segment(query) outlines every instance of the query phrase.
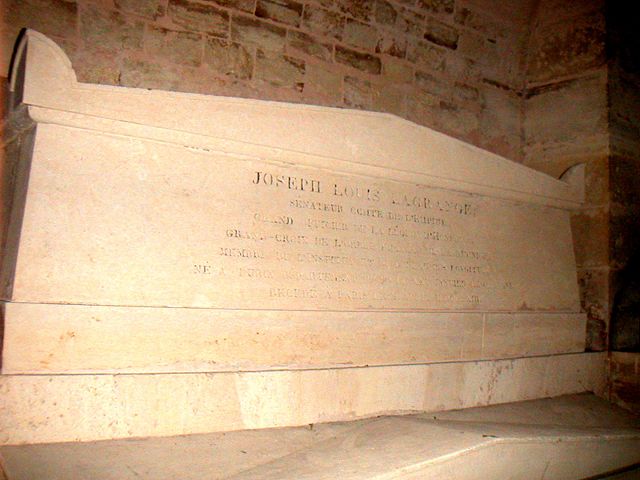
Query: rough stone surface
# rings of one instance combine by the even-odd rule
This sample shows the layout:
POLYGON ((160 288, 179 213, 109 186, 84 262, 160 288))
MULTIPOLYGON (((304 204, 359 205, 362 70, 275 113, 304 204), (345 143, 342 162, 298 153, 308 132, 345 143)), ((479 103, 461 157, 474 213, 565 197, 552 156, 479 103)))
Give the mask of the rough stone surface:
POLYGON ((630 158, 613 154, 608 165, 610 171, 601 173, 599 176, 606 179, 608 174, 610 188, 611 202, 621 207, 630 207, 640 205, 640 188, 638 188, 638 180, 640 177, 640 159, 636 158, 630 158))
POLYGON ((385 57, 383 65, 383 71, 385 79, 397 84, 412 83, 414 72, 412 65, 405 61, 390 57, 385 57))
MULTIPOLYGON (((520 127, 521 117, 518 110, 521 99, 517 92, 487 83, 484 83, 481 89, 481 105, 479 125, 480 134, 486 147, 510 158, 516 158, 520 153, 517 147, 521 132, 520 127)), ((559 175, 552 175, 557 178, 559 175)))
POLYGON ((580 269, 578 272, 578 278, 580 287, 581 303, 582 309, 587 313, 587 328, 586 349, 589 351, 603 351, 607 349, 608 343, 609 296, 609 279, 610 273, 608 268, 602 269, 580 269))
POLYGON ((382 31, 377 40, 375 49, 376 53, 384 54, 400 58, 405 58, 407 50, 407 41, 406 37, 385 31, 382 31))
POLYGON ((448 92, 448 87, 445 80, 429 73, 418 70, 415 74, 415 82, 417 86, 425 92, 434 95, 445 97, 448 92))
POLYGON ((115 11, 106 11, 98 9, 96 5, 88 4, 80 11, 80 16, 81 26, 80 30, 82 40, 95 51, 117 52, 122 50, 133 49, 138 49, 142 47, 142 43, 144 24, 140 21, 135 19, 131 19, 115 11))
POLYGON ((375 2, 368 0, 336 0, 337 6, 340 12, 358 20, 369 22, 371 19, 375 2))
POLYGON ((292 88, 301 91, 304 85, 304 81, 305 65, 304 61, 280 54, 258 49, 256 57, 255 77, 266 81, 275 86, 292 88))
MULTIPOLYGON (((250 478, 287 480, 305 478, 328 480, 343 478, 347 466, 367 456, 349 476, 349 480, 361 480, 384 476, 405 476, 400 471, 420 469, 421 478, 504 478, 500 473, 488 471, 492 457, 476 458, 473 453, 459 454, 465 447, 489 453, 505 444, 517 443, 519 436, 529 436, 529 441, 506 455, 502 451, 496 457, 508 458, 503 472, 514 480, 542 477, 546 474, 561 474, 551 478, 572 478, 571 471, 584 468, 590 456, 598 460, 622 457, 625 442, 615 444, 610 440, 620 435, 634 436, 632 429, 639 427, 639 418, 590 394, 582 394, 447 412, 438 412, 337 423, 322 423, 309 426, 169 437, 1 447, 0 451, 13 480, 73 479, 78 480, 135 480, 146 479, 161 480, 244 479, 250 478), (531 450, 545 436, 548 441, 550 456, 536 454, 532 459, 531 450), (603 428, 608 429, 609 439, 594 442, 590 435, 601 434, 603 428), (441 464, 450 465, 444 473, 440 468, 441 464), (522 456, 526 457, 526 468, 521 466, 522 456), (583 455, 583 461, 577 462, 576 455, 583 455), (501 433, 498 441, 492 436, 501 433)), ((615 475, 615 480, 637 480, 637 475, 623 476, 615 475)))
POLYGON ((241 11, 249 13, 255 13, 256 7, 256 0, 207 0, 227 9, 241 11))
POLYGON ((444 23, 434 19, 430 19, 426 26, 426 31, 424 34, 424 38, 429 41, 438 45, 444 46, 444 47, 455 50, 458 45, 459 34, 455 28, 444 23))
POLYGON ((629 260, 624 267, 612 275, 611 287, 612 295, 610 347, 613 351, 640 352, 640 279, 637 272, 640 259, 636 252, 629 260))
POLYGON ((1 442, 6 445, 75 441, 88 441, 131 437, 160 436, 306 425, 313 423, 350 420, 401 412, 448 410, 589 391, 601 392, 605 361, 601 353, 515 359, 495 362, 466 362, 418 365, 402 373, 404 367, 266 372, 210 374, 124 375, 64 375, 53 377, 37 375, 9 375, 0 377, 0 399, 3 409, 1 442), (485 384, 489 387, 482 390, 474 386, 485 384), (84 422, 76 422, 80 411, 84 422), (185 405, 189 407, 190 416, 186 414, 185 405))
POLYGON ((196 2, 191 0, 169 0, 169 17, 173 23, 185 29, 204 32, 219 37, 228 37, 229 33, 229 13, 215 6, 196 2))
POLYGON ((126 12, 150 18, 155 20, 157 18, 163 16, 166 12, 166 0, 114 0, 114 3, 117 9, 126 12))
POLYGON ((344 79, 345 91, 344 103, 348 106, 354 108, 371 110, 373 102, 372 86, 370 82, 366 80, 363 80, 357 77, 346 76, 344 79))
POLYGON ((119 85, 121 74, 120 66, 122 61, 122 57, 132 54, 132 52, 106 52, 102 51, 96 56, 96 52, 88 49, 84 49, 71 54, 71 59, 82 66, 76 72, 79 78, 85 79, 88 83, 94 83, 112 85, 119 85))
POLYGON ((344 16, 336 12, 330 11, 323 8, 312 5, 308 5, 304 11, 303 24, 303 28, 317 34, 340 39, 342 38, 345 20, 344 16))
MULTIPOLYGON (((586 206, 573 218, 576 258, 583 267, 579 272, 582 305, 587 314, 587 349, 594 350, 616 349, 615 341, 621 333, 610 318, 617 309, 616 302, 624 288, 627 271, 634 261, 632 254, 637 250, 639 204, 637 190, 637 161, 640 156, 640 145, 637 141, 640 83, 634 78, 640 62, 636 54, 630 54, 637 44, 637 20, 617 2, 605 5, 604 1, 566 2, 555 0, 544 0, 538 4, 525 60, 524 119, 524 157, 526 162, 542 170, 558 175, 573 164, 585 162, 586 206)), ((637 381, 619 380, 623 376, 616 365, 624 361, 612 357, 611 380, 611 399, 628 407, 632 395, 637 395, 637 381)), ((457 23, 471 27, 477 15, 471 9, 457 10, 455 17, 457 23)), ((460 43, 461 49, 465 43, 463 37, 460 43)), ((638 328, 636 318, 632 328, 638 328)))
MULTIPOLYGON (((136 2, 129 0, 96 1, 28 0, 24 2, 11 2, 5 28, 0 36, 0 56, 7 65, 18 25, 25 25, 50 35, 68 51, 81 81, 214 93, 226 95, 355 107, 363 102, 353 102, 353 85, 342 80, 345 76, 358 77, 363 85, 370 84, 371 99, 366 107, 408 116, 407 99, 420 96, 423 88, 411 80, 416 69, 428 74, 441 73, 443 85, 449 90, 440 94, 445 103, 430 106, 428 114, 410 114, 413 120, 463 137, 467 141, 517 159, 521 157, 521 136, 513 134, 510 117, 519 115, 520 105, 503 100, 500 113, 491 113, 490 108, 499 103, 469 98, 470 91, 482 92, 484 77, 513 86, 519 71, 514 59, 523 47, 528 30, 511 8, 470 4, 462 0, 458 6, 451 0, 304 1, 294 0, 143 0, 136 2), (315 72, 329 72, 319 77, 305 75, 303 91, 283 87, 254 75, 257 48, 314 63, 315 72), (340 82, 323 82, 324 77, 341 78, 340 82), (327 92, 329 83, 338 91, 327 92), (392 59, 403 60, 400 68, 392 59), (488 122, 498 120, 492 129, 488 122), (446 118, 438 121, 439 111, 446 118)), ((429 103, 429 99, 417 99, 418 105, 429 103)), ((301 84, 297 78, 288 84, 301 84)))
POLYGON ((290 30, 287 34, 287 49, 294 52, 297 51, 309 56, 314 57, 327 62, 331 61, 333 54, 333 46, 329 43, 324 43, 320 41, 315 37, 303 32, 290 30))
POLYGON ((605 54, 605 24, 604 15, 600 12, 569 23, 565 21, 551 25, 533 35, 532 49, 535 53, 530 60, 527 76, 529 82, 544 82, 603 66, 606 61, 605 54))
POLYGON ((415 64, 417 68, 429 71, 434 71, 439 72, 444 71, 445 65, 445 52, 441 49, 425 41, 411 42, 407 55, 407 59, 411 62, 415 64))
POLYGON ((611 341, 612 349, 626 351, 613 353, 611 359, 611 400, 640 413, 640 377, 638 360, 640 348, 640 280, 638 276, 640 261, 638 250, 640 227, 638 220, 640 213, 640 192, 638 186, 638 177, 640 161, 640 115, 637 110, 640 105, 640 58, 638 54, 637 17, 629 14, 621 3, 607 4, 606 14, 607 36, 607 49, 609 64, 609 80, 608 84, 609 102, 610 155, 609 164, 610 204, 610 264, 613 272, 611 292, 612 298, 611 341))
POLYGON ((568 80, 564 80, 540 87, 530 88, 526 93, 524 127, 524 153, 527 158, 535 158, 549 160, 560 157, 571 155, 577 158, 605 153, 608 145, 607 120, 607 105, 606 72, 599 72, 568 80))
POLYGON ((119 76, 118 81, 119 85, 133 87, 180 91, 187 91, 199 93, 210 93, 221 88, 220 80, 209 78, 203 78, 199 69, 167 63, 151 62, 136 55, 124 56, 119 64, 119 76))
POLYGON ((375 10, 375 19, 376 23, 383 25, 392 27, 395 26, 396 21, 398 17, 398 13, 399 7, 385 0, 377 0, 375 10))
POLYGON ((424 32, 424 23, 426 18, 424 14, 410 9, 402 9, 400 16, 397 18, 396 22, 399 29, 403 32, 416 37, 421 37, 424 32))
POLYGON ((208 38, 205 45, 204 56, 204 62, 216 72, 236 78, 241 79, 250 79, 253 73, 254 59, 253 53, 251 48, 238 43, 228 42, 230 41, 214 38, 208 38))
POLYGON ((278 0, 274 1, 270 0, 258 0, 255 13, 257 17, 273 20, 277 22, 298 27, 300 25, 301 17, 303 10, 303 4, 294 1, 286 0, 278 0))
MULTIPOLYGON (((57 0, 8 0, 2 5, 3 15, 0 19, 2 23, 0 31, 14 36, 8 39, 12 44, 20 28, 27 26, 53 37, 67 38, 76 31, 78 11, 78 5, 75 1, 57 0)), ((8 67, 8 59, 3 59, 2 65, 8 67)), ((3 68, 5 75, 7 70, 3 68)))
POLYGON ((610 358, 610 368, 609 372, 610 378, 611 399, 619 405, 637 414, 640 414, 640 353, 636 352, 613 352, 610 358))
POLYGON ((608 239, 609 237, 609 218, 607 210, 596 208, 586 209, 580 213, 572 216, 572 227, 575 238, 580 239, 574 245, 576 260, 578 267, 596 267, 608 265, 609 257, 608 239))
POLYGON ((397 83, 389 83, 373 94, 373 109, 377 111, 388 112, 402 117, 406 117, 406 101, 409 89, 407 84, 397 83))
POLYGON ((640 206, 633 208, 629 208, 619 212, 612 208, 609 219, 609 262, 611 267, 615 269, 622 269, 627 265, 638 250, 640 242, 640 224, 637 219, 640 218, 640 206))
POLYGON ((270 50, 274 51, 283 50, 285 43, 286 31, 284 28, 256 19, 243 16, 234 16, 231 25, 231 37, 234 41, 246 44, 256 45, 265 50, 270 50))
POLYGON ((304 98, 311 103, 318 103, 335 106, 342 105, 343 100, 342 95, 343 88, 342 87, 343 75, 340 73, 322 64, 309 63, 305 67, 305 79, 304 98))
POLYGON ((180 31, 174 31, 158 27, 151 27, 146 31, 145 38, 145 47, 150 54, 156 56, 165 55, 170 62, 192 66, 198 66, 202 61, 203 39, 201 35, 197 33, 180 31))
POLYGON ((454 0, 418 0, 418 6, 423 9, 430 12, 439 13, 449 14, 453 13, 454 7, 454 0))
POLYGON ((499 22, 494 19, 490 11, 480 10, 473 6, 460 6, 456 11, 454 17, 455 23, 462 25, 481 34, 485 38, 494 41, 498 38, 503 37, 509 37, 508 29, 504 22, 499 22))
POLYGON ((373 74, 380 74, 382 65, 379 58, 371 54, 363 53, 341 46, 336 46, 335 51, 335 58, 337 62, 363 72, 373 74))
POLYGON ((376 46, 378 38, 378 32, 376 28, 370 25, 354 20, 348 19, 345 24, 343 32, 342 40, 346 43, 352 46, 363 50, 372 51, 376 46))
MULTIPOLYGON (((586 163, 585 180, 585 204, 592 206, 608 206, 610 199, 610 189, 616 189, 615 185, 622 179, 614 180, 609 172, 610 170, 610 160, 608 156, 604 155, 591 159, 586 163)), ((563 172, 559 172, 554 176, 559 177, 563 172)))

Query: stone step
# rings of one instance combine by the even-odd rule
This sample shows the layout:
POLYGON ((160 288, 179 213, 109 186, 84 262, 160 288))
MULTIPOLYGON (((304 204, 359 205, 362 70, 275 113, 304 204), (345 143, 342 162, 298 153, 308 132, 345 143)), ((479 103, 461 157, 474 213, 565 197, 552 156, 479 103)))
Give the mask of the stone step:
MULTIPOLYGON (((229 480, 270 479, 422 479, 439 478, 462 479, 584 479, 616 471, 640 462, 640 419, 592 395, 585 394, 440 413, 389 417, 295 428, 269 429, 173 437, 13 446, 0 447, 8 480, 105 479, 139 479, 168 480, 225 479, 229 480)), ((624 472, 622 478, 633 478, 633 472, 624 472)))
POLYGON ((150 373, 245 371, 392 365, 511 358, 583 352, 586 315, 581 313, 520 312, 516 313, 352 312, 306 312, 110 306, 0 303, 0 308, 4 308, 4 344, 1 370, 3 374, 150 373))
POLYGON ((120 438, 163 436, 281 427, 305 426, 311 423, 347 421, 382 415, 410 414, 481 406, 569 394, 604 391, 604 359, 602 353, 583 353, 479 362, 462 362, 354 368, 241 372, 77 375, 0 375, 0 445, 105 440, 120 438))

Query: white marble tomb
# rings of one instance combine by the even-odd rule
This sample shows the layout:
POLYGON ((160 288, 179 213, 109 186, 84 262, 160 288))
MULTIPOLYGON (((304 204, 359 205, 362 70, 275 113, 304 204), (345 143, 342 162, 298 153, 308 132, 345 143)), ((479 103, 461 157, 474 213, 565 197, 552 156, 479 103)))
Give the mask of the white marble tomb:
POLYGON ((11 81, 13 117, 28 115, 37 128, 27 132, 13 185, 12 212, 4 231, 6 242, 1 272, 4 326, 0 406, 9 414, 0 420, 0 443, 16 443, 174 434, 294 425, 391 413, 471 406, 602 389, 603 356, 584 353, 585 315, 580 310, 569 216, 582 200, 579 170, 573 183, 555 179, 393 115, 330 108, 79 83, 65 53, 45 36, 29 30, 20 45, 11 81), (150 421, 154 411, 164 412, 161 423, 150 421))

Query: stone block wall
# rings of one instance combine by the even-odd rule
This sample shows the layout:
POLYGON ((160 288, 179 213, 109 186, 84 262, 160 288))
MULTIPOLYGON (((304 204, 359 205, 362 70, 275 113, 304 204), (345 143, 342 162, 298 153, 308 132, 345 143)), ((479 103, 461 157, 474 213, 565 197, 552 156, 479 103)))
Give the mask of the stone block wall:
POLYGON ((609 374, 610 380, 610 397, 611 401, 623 407, 636 413, 640 413, 640 354, 633 352, 613 352, 610 356, 610 370, 609 374))
POLYGON ((577 2, 567 2, 560 0, 541 0, 532 19, 529 41, 526 53, 523 130, 523 164, 557 177, 570 167, 578 163, 586 163, 586 200, 584 208, 572 217, 574 244, 581 294, 582 306, 588 316, 587 349, 597 351, 607 350, 608 324, 611 308, 610 279, 611 273, 609 245, 610 182, 609 175, 610 151, 609 145, 608 90, 609 76, 606 49, 606 14, 604 0, 588 0, 577 2))
MULTIPOLYGON (((602 0, 146 0, 5 0, 0 11, 0 77, 6 77, 14 40, 22 26, 36 29, 51 37, 68 53, 81 81, 86 82, 277 100, 390 112, 500 154, 557 177, 573 164, 586 162, 586 206, 573 218, 575 245, 583 307, 588 315, 588 350, 607 350, 612 303, 631 251, 638 251, 640 206, 637 182, 640 175, 640 80, 636 18, 602 0)), ((4 148, 21 148, 14 131, 1 124, 4 148)), ((0 196, 6 196, 6 186, 0 184, 0 196)), ((13 168, 0 161, 0 169, 13 168)))
POLYGON ((528 13, 524 2, 479 2, 475 0, 31 0, 8 0, 2 28, 2 71, 6 71, 12 43, 20 27, 35 28, 58 42, 69 55, 81 81, 97 83, 277 100, 390 112, 452 135, 514 159, 520 158, 520 107, 521 51, 526 37, 528 13))
MULTIPOLYGON (((586 205, 573 218, 575 250, 579 272, 582 306, 588 315, 587 350, 639 349, 640 313, 639 291, 640 234, 640 47, 637 35, 640 22, 618 3, 601 1, 567 2, 542 0, 532 22, 525 72, 523 131, 523 163, 557 177, 574 163, 586 163, 586 205)), ((625 408, 638 411, 638 365, 640 351, 612 352, 609 357, 609 398, 625 408)))
POLYGON ((610 354, 610 399, 640 414, 640 40, 638 36, 640 20, 626 11, 622 5, 612 2, 608 8, 608 37, 610 54, 609 83, 609 102, 610 154, 609 163, 610 193, 609 244, 611 273, 611 293, 613 301, 611 347, 615 351, 610 354))
MULTIPOLYGON (((629 16, 625 10, 618 5, 612 4, 608 9, 609 26, 609 41, 611 56, 608 90, 609 97, 610 157, 609 161, 610 193, 610 263, 612 270, 612 294, 617 295, 629 282, 640 283, 640 274, 637 270, 640 263, 640 41, 637 37, 640 21, 633 16, 629 16)), ((622 342, 635 345, 634 349, 640 352, 640 339, 637 338, 622 342)))

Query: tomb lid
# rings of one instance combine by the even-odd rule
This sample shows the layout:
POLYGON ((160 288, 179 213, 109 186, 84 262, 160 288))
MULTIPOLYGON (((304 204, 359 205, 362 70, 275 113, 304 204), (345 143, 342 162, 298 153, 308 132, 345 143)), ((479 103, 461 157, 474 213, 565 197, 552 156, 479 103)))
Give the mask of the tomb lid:
POLYGON ((30 115, 37 121, 62 124, 160 140, 206 150, 242 152, 254 157, 293 160, 298 164, 510 199, 569 209, 579 207, 583 199, 583 175, 571 175, 571 182, 559 180, 449 136, 390 114, 299 104, 135 88, 79 83, 70 61, 62 49, 47 37, 33 30, 26 30, 16 51, 10 82, 10 90, 13 94, 12 107, 22 103, 28 106, 30 115))

